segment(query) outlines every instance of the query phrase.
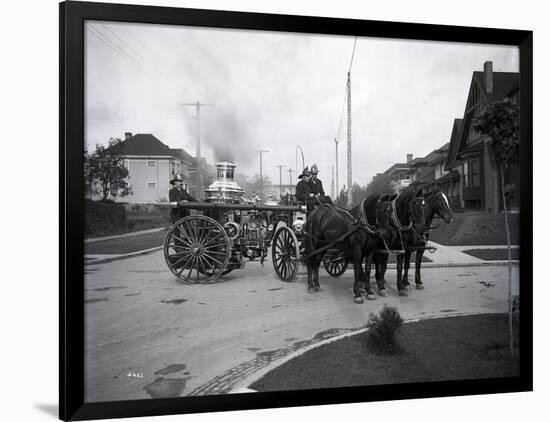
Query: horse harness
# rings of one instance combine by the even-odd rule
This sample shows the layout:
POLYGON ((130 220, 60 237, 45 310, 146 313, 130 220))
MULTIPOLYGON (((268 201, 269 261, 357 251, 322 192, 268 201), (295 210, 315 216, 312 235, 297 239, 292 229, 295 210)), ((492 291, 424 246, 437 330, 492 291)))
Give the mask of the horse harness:
MULTIPOLYGON (((410 231, 414 229, 412 219, 410 220, 408 225, 404 225, 400 222, 397 213, 397 209, 396 204, 399 194, 392 202, 392 220, 398 231, 401 243, 403 250, 405 247, 402 236, 402 232, 410 231)), ((427 241, 426 235, 430 232, 425 229, 421 235, 427 245, 428 239, 427 241)), ((423 203, 426 200, 422 199, 423 203)), ((414 202, 414 197, 413 200, 414 202)), ((386 247, 387 249, 387 244, 386 247)))
POLYGON ((347 210, 336 206, 332 204, 323 204, 320 206, 326 207, 332 211, 336 217, 343 221, 343 222, 347 224, 351 223, 342 216, 343 214, 352 219, 353 227, 335 240, 330 242, 318 238, 307 232, 304 233, 319 242, 328 244, 327 245, 314 251, 303 259, 307 259, 330 248, 333 245, 341 242, 358 230, 362 230, 371 235, 376 235, 377 233, 370 223, 368 221, 363 208, 365 198, 361 203, 361 215, 359 219, 355 217, 347 210))

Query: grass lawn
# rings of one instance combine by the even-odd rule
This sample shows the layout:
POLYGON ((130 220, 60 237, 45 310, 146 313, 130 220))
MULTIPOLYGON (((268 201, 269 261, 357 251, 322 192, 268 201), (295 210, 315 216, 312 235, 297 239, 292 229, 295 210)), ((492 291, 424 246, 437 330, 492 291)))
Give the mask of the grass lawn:
MULTIPOLYGON (((464 250, 463 253, 485 260, 489 261, 496 260, 508 260, 508 253, 507 249, 470 249, 468 250, 464 250)), ((520 253, 519 249, 512 249, 511 254, 513 260, 520 260, 520 253)))
POLYGON ((519 363, 516 352, 513 359, 508 350, 508 337, 507 314, 486 314, 480 315, 452 317, 424 320, 419 322, 404 324, 398 333, 397 340, 402 352, 395 355, 377 355, 370 350, 367 332, 359 334, 318 347, 278 367, 249 387, 259 391, 273 391, 416 382, 503 377, 519 375, 519 363))
POLYGON ((152 248, 163 245, 163 243, 168 229, 156 232, 143 234, 89 243, 85 243, 85 255, 96 254, 124 254, 152 248))
MULTIPOLYGON (((430 240, 445 245, 454 246, 459 245, 506 245, 506 233, 503 214, 490 214, 482 212, 465 212, 454 214, 452 223, 446 224, 440 219, 434 220, 434 225, 438 225, 437 229, 432 230, 430 236, 430 240)), ((512 244, 519 244, 519 214, 511 214, 510 218, 511 236, 512 244)))

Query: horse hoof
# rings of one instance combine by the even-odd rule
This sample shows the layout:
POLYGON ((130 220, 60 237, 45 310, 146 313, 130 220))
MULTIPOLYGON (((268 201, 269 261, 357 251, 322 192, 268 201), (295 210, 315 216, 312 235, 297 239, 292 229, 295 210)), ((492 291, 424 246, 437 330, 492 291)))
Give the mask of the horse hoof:
POLYGON ((424 289, 424 285, 420 283, 418 284, 416 284, 416 289, 418 290, 422 290, 424 289))
POLYGON ((355 303, 359 304, 363 304, 364 302, 363 298, 360 296, 354 298, 355 303))
POLYGON ((408 290, 399 290, 399 296, 407 296, 409 295, 408 290))
POLYGON ((380 297, 381 296, 382 297, 386 297, 386 289, 379 289, 378 293, 380 297))
POLYGON ((307 291, 310 295, 311 294, 315 292, 314 288, 311 288, 311 287, 307 289, 307 291))
POLYGON ((374 293, 370 293, 366 295, 367 300, 376 300, 376 297, 374 293))
POLYGON ((315 286, 314 289, 315 292, 319 292, 321 290, 320 287, 321 286, 315 286))

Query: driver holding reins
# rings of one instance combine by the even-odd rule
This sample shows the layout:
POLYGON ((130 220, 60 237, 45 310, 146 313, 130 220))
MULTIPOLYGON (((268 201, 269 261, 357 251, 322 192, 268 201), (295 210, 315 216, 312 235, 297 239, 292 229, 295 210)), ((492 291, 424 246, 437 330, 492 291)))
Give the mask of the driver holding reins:
POLYGON ((318 172, 318 168, 316 164, 313 164, 310 171, 311 177, 309 181, 313 195, 316 199, 317 204, 321 203, 323 204, 327 203, 331 204, 332 200, 327 196, 325 194, 321 180, 317 178, 318 172))

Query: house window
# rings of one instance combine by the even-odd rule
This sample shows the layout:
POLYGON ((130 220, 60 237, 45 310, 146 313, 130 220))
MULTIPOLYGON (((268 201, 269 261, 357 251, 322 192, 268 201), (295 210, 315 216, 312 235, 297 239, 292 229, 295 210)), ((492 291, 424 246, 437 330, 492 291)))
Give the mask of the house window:
POLYGON ((154 161, 148 161, 147 163, 148 167, 154 167, 156 166, 156 162, 154 161))
POLYGON ((473 159, 468 161, 463 162, 463 177, 464 187, 480 187, 480 163, 479 159, 473 159))
POLYGON ((171 174, 172 176, 175 175, 176 171, 176 164, 175 162, 171 162, 171 174))
POLYGON ((470 168, 471 186, 474 187, 479 187, 480 185, 480 164, 478 159, 475 159, 470 161, 470 168))
POLYGON ((148 188, 156 188, 156 182, 148 182, 147 185, 148 188))

